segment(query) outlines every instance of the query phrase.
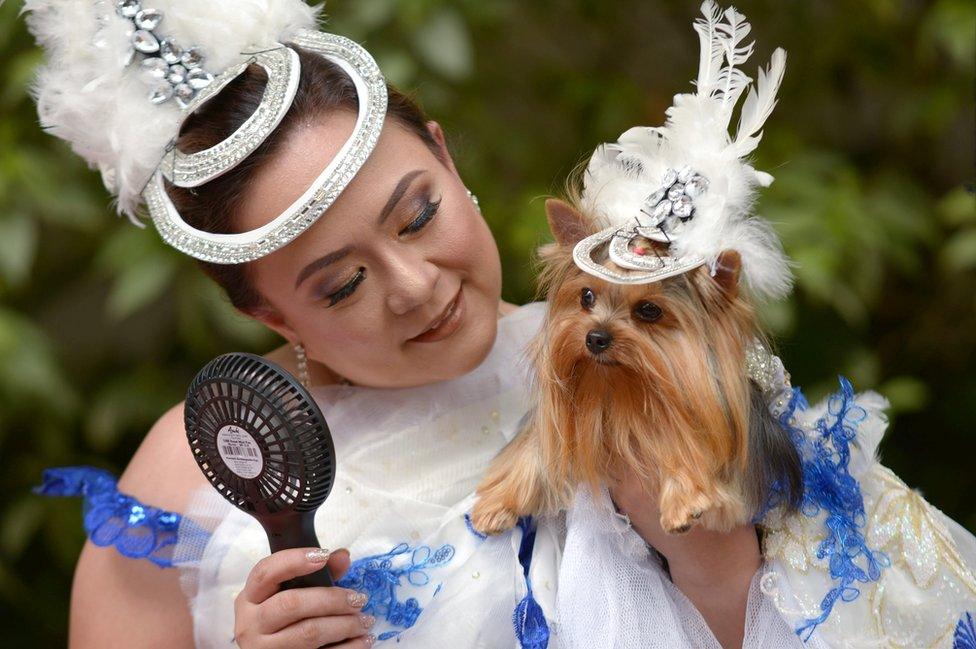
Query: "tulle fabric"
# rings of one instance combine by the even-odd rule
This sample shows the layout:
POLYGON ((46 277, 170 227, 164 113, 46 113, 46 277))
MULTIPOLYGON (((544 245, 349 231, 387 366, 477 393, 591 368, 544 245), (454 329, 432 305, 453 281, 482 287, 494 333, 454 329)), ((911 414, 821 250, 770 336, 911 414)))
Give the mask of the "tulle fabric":
MULTIPOLYGON (((557 625, 561 649, 580 649, 598 647, 609 649, 722 649, 720 645, 696 608, 670 580, 656 553, 650 551, 625 517, 615 512, 606 490, 595 499, 588 489, 580 489, 566 519, 567 533, 559 576, 560 589, 557 595, 557 625)), ((753 577, 750 585, 745 622, 744 649, 776 649, 805 646, 760 588, 761 581, 771 568, 765 563, 753 577)), ((827 646, 815 641, 805 645, 817 649, 827 646)))
MULTIPOLYGON (((855 525, 866 546, 886 564, 876 579, 868 577, 842 589, 844 597, 832 603, 821 624, 809 624, 825 612, 825 597, 842 581, 843 563, 817 554, 828 533, 826 509, 817 509, 785 516, 777 508, 764 519, 763 563, 750 582, 743 649, 770 649, 782 647, 919 649, 925 647, 963 648, 976 606, 976 538, 909 488, 877 460, 877 447, 886 429, 886 400, 873 391, 854 395, 843 390, 813 407, 791 410, 792 426, 809 440, 821 440, 830 424, 856 412, 856 424, 846 431, 851 434, 849 473, 859 487, 858 501, 863 498, 864 517, 855 525), (849 396, 844 409, 836 406, 849 396)), ((720 645, 692 603, 672 584, 657 557, 630 526, 628 520, 615 511, 605 490, 595 498, 582 489, 566 518, 567 532, 558 582, 556 625, 562 648, 603 647, 617 649, 719 649, 720 645)), ((859 539, 845 536, 843 546, 864 566, 864 556, 853 555, 859 539)))
MULTIPOLYGON (((527 580, 518 556, 522 530, 485 539, 473 531, 464 516, 471 511, 476 486, 491 460, 514 435, 528 407, 529 372, 524 348, 540 326, 546 304, 532 302, 500 318, 494 346, 480 367, 457 379, 408 389, 376 389, 341 385, 312 388, 334 435, 338 469, 333 492, 316 514, 315 528, 324 548, 348 547, 355 562, 378 556, 368 567, 370 577, 359 584, 372 598, 366 610, 378 617, 373 631, 384 643, 437 649, 519 647, 513 614, 527 593, 527 580)), ((195 641, 200 648, 233 646, 234 624, 233 603, 253 565, 270 551, 260 524, 231 506, 208 487, 194 493, 183 520, 212 533, 202 544, 199 536, 178 543, 173 556, 193 612, 195 641)), ((535 600, 544 613, 553 611, 561 533, 558 520, 539 522, 529 571, 535 600)))

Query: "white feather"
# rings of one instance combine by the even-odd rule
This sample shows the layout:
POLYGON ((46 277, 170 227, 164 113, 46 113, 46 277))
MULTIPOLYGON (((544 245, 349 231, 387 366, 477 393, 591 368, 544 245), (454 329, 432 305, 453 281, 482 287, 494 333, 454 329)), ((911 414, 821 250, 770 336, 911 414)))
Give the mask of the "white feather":
POLYGON ((752 53, 754 46, 754 41, 746 45, 741 45, 742 40, 749 34, 751 27, 742 14, 731 7, 724 12, 727 23, 718 23, 716 27, 725 55, 726 65, 720 70, 714 95, 721 102, 717 112, 723 124, 723 128, 727 129, 733 108, 742 92, 752 79, 736 67, 746 61, 752 53))
POLYGON ((761 133, 757 133, 771 113, 777 102, 776 96, 784 75, 786 59, 786 52, 781 48, 777 48, 773 53, 768 70, 759 67, 756 86, 750 89, 743 104, 734 143, 736 156, 741 157, 753 151, 761 138, 761 133))
MULTIPOLYGON (((174 137, 182 114, 173 100, 158 106, 148 101, 149 89, 140 77, 138 60, 127 66, 131 23, 115 14, 115 0, 25 0, 28 27, 47 54, 43 65, 39 68, 33 88, 42 125, 53 134, 67 141, 92 167, 98 169, 106 183, 118 196, 118 210, 139 225, 136 215, 142 191, 174 137)), ((287 40, 302 28, 315 28, 318 10, 299 0, 154 0, 153 6, 165 15, 156 31, 184 47, 199 46, 206 56, 202 67, 215 74, 244 59, 242 52, 253 46, 287 40)))
POLYGON ((716 27, 721 17, 721 13, 713 0, 705 0, 700 8, 705 19, 696 19, 692 27, 698 32, 701 47, 699 68, 697 81, 693 82, 696 86, 698 93, 705 95, 710 94, 717 79, 719 70, 724 56, 724 49, 722 40, 717 38, 718 32, 716 27))
POLYGON ((752 80, 738 69, 753 53, 754 43, 742 44, 751 29, 744 16, 731 7, 722 14, 711 0, 701 3, 702 17, 693 24, 702 46, 695 94, 676 94, 673 105, 667 109, 664 127, 634 127, 623 134, 616 143, 600 146, 591 159, 584 179, 583 204, 601 217, 597 227, 632 226, 648 195, 659 189, 665 170, 689 165, 709 180, 709 189, 695 200, 695 217, 687 222, 680 237, 675 237, 670 250, 674 256, 699 255, 713 266, 723 250, 735 249, 741 254, 743 281, 756 295, 777 298, 788 294, 792 284, 790 264, 771 225, 753 213, 757 187, 771 184, 773 176, 756 170, 743 159, 759 143, 762 127, 776 103, 776 95, 784 74, 786 55, 782 48, 774 51, 768 70, 760 69, 755 90, 748 86, 752 80), (735 105, 745 89, 749 88, 734 141, 729 134, 729 120, 735 105))

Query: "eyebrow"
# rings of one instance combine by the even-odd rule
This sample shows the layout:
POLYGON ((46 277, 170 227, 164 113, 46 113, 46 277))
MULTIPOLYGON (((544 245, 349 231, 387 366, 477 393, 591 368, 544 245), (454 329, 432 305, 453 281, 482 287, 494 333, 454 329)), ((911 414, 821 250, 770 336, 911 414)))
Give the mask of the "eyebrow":
POLYGON ((338 261, 345 257, 351 250, 351 246, 346 246, 338 250, 327 254, 306 265, 299 274, 296 280, 295 286, 296 291, 303 281, 320 269, 338 261))
MULTIPOLYGON (((396 205, 406 192, 413 180, 423 173, 422 168, 407 173, 400 180, 381 211, 376 226, 381 226, 392 212, 396 205)), ((347 246, 327 254, 311 262, 302 269, 296 278, 295 287, 296 291, 305 279, 317 271, 344 258, 351 250, 351 246, 347 246)))
POLYGON ((415 178, 425 172, 421 168, 407 173, 401 178, 386 204, 382 210, 377 221, 378 226, 382 225, 394 208, 398 202, 406 192, 409 186, 415 178))

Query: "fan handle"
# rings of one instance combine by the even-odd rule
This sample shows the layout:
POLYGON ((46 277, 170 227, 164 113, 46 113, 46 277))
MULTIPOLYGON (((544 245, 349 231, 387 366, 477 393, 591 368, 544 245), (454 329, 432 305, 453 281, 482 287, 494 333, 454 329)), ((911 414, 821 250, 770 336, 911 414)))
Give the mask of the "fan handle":
MULTIPOLYGON (((321 547, 314 529, 314 511, 307 511, 284 517, 280 516, 266 517, 260 520, 268 536, 271 554, 286 549, 301 547, 321 547), (288 519, 293 519, 293 515, 300 518, 300 525, 288 524, 288 519)), ((327 567, 323 566, 320 570, 285 581, 280 584, 282 590, 306 587, 317 587, 321 586, 330 587, 334 585, 327 567)))

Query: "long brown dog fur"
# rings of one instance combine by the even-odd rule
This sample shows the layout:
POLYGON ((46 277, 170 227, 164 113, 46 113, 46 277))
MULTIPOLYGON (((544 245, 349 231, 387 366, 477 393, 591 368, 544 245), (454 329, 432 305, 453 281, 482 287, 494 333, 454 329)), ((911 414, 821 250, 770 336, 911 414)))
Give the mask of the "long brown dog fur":
POLYGON ((740 256, 732 250, 721 254, 713 276, 706 266, 654 283, 629 285, 605 282, 580 270, 571 259, 574 244, 593 230, 592 221, 574 204, 552 199, 545 206, 556 242, 540 247, 540 286, 549 304, 546 320, 528 350, 535 368, 534 407, 523 431, 494 461, 480 486, 472 520, 476 529, 495 534, 512 527, 520 516, 555 512, 569 505, 578 484, 598 489, 625 468, 633 470, 649 492, 658 494, 662 529, 672 533, 685 532, 695 523, 724 532, 749 520, 768 497, 773 480, 787 487, 790 502, 797 501, 800 482, 799 460, 785 433, 772 423, 745 370, 745 346, 756 337, 766 340, 751 304, 738 290, 740 256), (599 354, 590 352, 585 342, 587 333, 598 330, 612 337, 611 345, 599 354), (650 322, 639 317, 637 309, 647 301, 660 307, 660 318, 650 322), (583 307, 580 294, 587 288, 596 296, 592 308, 583 307))

